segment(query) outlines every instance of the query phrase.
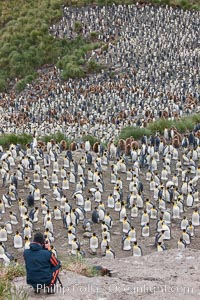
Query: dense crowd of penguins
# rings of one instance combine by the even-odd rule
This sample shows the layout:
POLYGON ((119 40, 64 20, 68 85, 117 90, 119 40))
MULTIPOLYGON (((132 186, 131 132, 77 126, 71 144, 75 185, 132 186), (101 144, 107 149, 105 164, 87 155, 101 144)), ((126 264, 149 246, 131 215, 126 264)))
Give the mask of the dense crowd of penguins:
POLYGON ((82 35, 86 38, 93 32, 98 33, 98 40, 104 44, 90 54, 85 60, 95 60, 106 67, 98 74, 92 74, 80 79, 72 79, 62 82, 60 75, 61 71, 55 67, 49 66, 39 71, 38 81, 32 84, 28 84, 25 90, 18 95, 14 91, 8 94, 4 93, 0 95, 1 133, 13 132, 17 134, 25 132, 31 134, 35 133, 39 136, 62 131, 70 139, 79 139, 85 134, 92 134, 106 143, 112 138, 117 137, 121 129, 128 126, 146 127, 148 123, 161 117, 176 119, 185 114, 190 114, 199 111, 200 105, 199 85, 200 81, 199 72, 199 47, 198 43, 199 29, 199 12, 176 9, 169 7, 122 5, 104 7, 93 7, 75 8, 63 7, 63 17, 61 21, 50 28, 50 33, 59 38, 74 38, 74 25, 77 21, 82 24, 82 35))
POLYGON ((81 25, 79 34, 88 38, 95 32, 99 41, 104 43, 85 58, 102 64, 106 67, 101 73, 88 75, 81 79, 70 79, 64 82, 60 79, 61 70, 53 66, 48 66, 38 71, 39 80, 29 85, 18 95, 14 91, 0 94, 0 133, 28 133, 33 135, 33 142, 24 149, 19 145, 11 144, 8 149, 0 148, 0 170, 1 176, 0 207, 0 257, 7 266, 14 257, 20 257, 20 249, 28 249, 34 231, 41 229, 45 234, 47 244, 57 256, 64 243, 66 252, 75 255, 102 255, 112 258, 129 253, 140 257, 150 244, 155 251, 163 251, 169 247, 177 247, 181 250, 197 242, 200 222, 199 212, 200 144, 200 124, 196 124, 194 130, 183 136, 174 129, 165 129, 163 138, 157 133, 149 138, 144 135, 139 143, 132 139, 122 140, 116 146, 114 140, 125 126, 146 127, 148 123, 162 117, 168 119, 178 119, 184 114, 188 115, 199 111, 200 105, 199 83, 199 12, 145 5, 114 5, 106 7, 86 7, 79 9, 63 6, 63 19, 49 29, 56 38, 75 38, 74 24, 78 21, 81 25), (61 131, 67 138, 75 141, 68 150, 64 143, 59 144, 52 140, 45 145, 39 142, 40 137, 61 131), (82 135, 91 135, 97 137, 101 142, 91 147, 89 140, 83 142, 82 135))
POLYGON ((28 249, 33 233, 39 227, 45 235, 47 244, 57 256, 55 245, 59 245, 58 251, 74 255, 86 255, 97 254, 115 258, 115 253, 128 252, 136 256, 142 255, 142 245, 150 244, 156 251, 164 251, 172 239, 176 239, 174 246, 182 250, 195 241, 200 224, 199 208, 200 148, 200 142, 196 143, 193 132, 184 136, 181 148, 178 149, 172 145, 170 129, 166 131, 169 137, 165 140, 156 135, 148 139, 145 135, 136 147, 128 148, 132 139, 121 140, 118 147, 111 141, 106 149, 101 143, 95 144, 93 149, 88 141, 81 144, 77 143, 75 151, 65 150, 61 145, 52 140, 42 147, 35 137, 31 144, 24 150, 18 145, 10 145, 9 150, 1 149, 1 188, 0 211, 1 224, 0 235, 0 254, 7 265, 16 253, 15 249, 28 249), (64 243, 66 249, 61 249, 64 243))

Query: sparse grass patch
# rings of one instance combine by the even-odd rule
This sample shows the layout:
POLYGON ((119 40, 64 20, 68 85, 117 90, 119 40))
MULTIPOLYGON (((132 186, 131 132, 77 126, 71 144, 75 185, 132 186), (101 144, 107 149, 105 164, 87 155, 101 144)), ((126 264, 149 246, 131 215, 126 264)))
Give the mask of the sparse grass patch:
POLYGON ((102 69, 102 65, 98 64, 96 61, 92 60, 90 60, 89 62, 88 60, 87 67, 87 71, 90 73, 96 73, 101 71, 102 69))
POLYGON ((26 291, 25 291, 23 287, 19 288, 15 288, 17 287, 10 282, 15 278, 25 276, 25 267, 22 265, 18 265, 5 267, 1 265, 0 266, 0 299, 4 300, 26 300, 28 299, 28 295, 26 291))
POLYGON ((76 33, 80 33, 82 30, 82 24, 81 23, 77 21, 77 22, 74 23, 74 30, 76 33))
POLYGON ((25 287, 20 287, 18 288, 14 285, 9 285, 4 293, 4 295, 3 299, 8 300, 28 300, 29 295, 27 291, 23 288, 25 287))
POLYGON ((1 277, 1 274, 0 276, 0 300, 2 300, 6 298, 6 294, 7 294, 11 287, 11 283, 7 280, 3 280, 1 277))
POLYGON ((98 275, 97 271, 95 270, 93 266, 89 266, 83 257, 69 256, 67 260, 64 262, 62 262, 62 269, 69 271, 74 272, 81 275, 89 277, 93 277, 98 275))
POLYGON ((8 280, 12 280, 17 277, 20 277, 25 276, 26 272, 25 274, 25 269, 24 265, 19 264, 17 265, 11 266, 13 265, 11 265, 7 267, 1 267, 0 269, 3 275, 3 279, 8 280))

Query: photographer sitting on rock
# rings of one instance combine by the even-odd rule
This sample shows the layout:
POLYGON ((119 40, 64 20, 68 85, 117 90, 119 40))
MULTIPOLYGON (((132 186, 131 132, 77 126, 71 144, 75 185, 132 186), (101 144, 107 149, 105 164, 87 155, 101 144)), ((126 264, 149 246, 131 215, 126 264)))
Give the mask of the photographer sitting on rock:
POLYGON ((35 234, 33 242, 30 245, 30 249, 26 249, 24 252, 24 256, 26 268, 27 280, 27 284, 30 284, 34 289, 34 293, 39 293, 42 288, 49 294, 55 293, 56 282, 58 278, 59 270, 61 267, 60 261, 58 261, 54 254, 45 247, 45 239, 42 233, 39 232, 35 234))

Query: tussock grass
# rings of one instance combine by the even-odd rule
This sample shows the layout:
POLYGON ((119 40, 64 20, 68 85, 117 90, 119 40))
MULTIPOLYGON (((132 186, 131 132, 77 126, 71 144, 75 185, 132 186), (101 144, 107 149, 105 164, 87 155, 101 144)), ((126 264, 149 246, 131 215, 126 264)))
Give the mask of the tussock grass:
POLYGON ((23 146, 32 141, 32 136, 24 133, 25 134, 16 135, 18 134, 2 134, 0 137, 0 145, 4 147, 8 147, 11 144, 19 144, 23 146))
POLYGON ((165 128, 170 128, 173 126, 177 128, 177 129, 180 133, 184 133, 187 131, 193 130, 195 125, 196 124, 200 122, 200 113, 187 117, 184 117, 179 120, 175 120, 161 119, 158 120, 149 124, 146 128, 129 127, 123 128, 119 136, 119 139, 125 139, 132 136, 133 138, 137 140, 139 139, 145 134, 147 137, 158 132, 162 134, 163 133, 165 128))
POLYGON ((87 52, 100 46, 93 43, 98 33, 92 33, 90 39, 86 41, 81 35, 81 30, 82 24, 75 22, 73 31, 79 35, 75 40, 58 39, 49 34, 49 29, 50 25, 57 22, 62 16, 62 5, 76 6, 78 7, 86 5, 97 5, 126 4, 133 4, 138 2, 147 3, 151 3, 161 5, 172 5, 188 9, 200 9, 200 5, 199 0, 50 0, 42 0, 38 1, 32 0, 27 1, 21 0, 9 0, 4 1, 0 1, 0 10, 1 14, 0 23, 0 91, 5 91, 8 87, 8 81, 17 79, 16 89, 18 93, 25 88, 27 84, 34 80, 37 76, 37 69, 47 64, 57 64, 62 70, 62 77, 64 80, 70 77, 74 78, 83 76, 88 72, 99 72, 103 66, 92 63, 87 64, 87 60, 85 60, 85 53, 81 55, 78 50, 87 52))
POLYGON ((122 130, 119 136, 119 139, 125 139, 131 137, 131 136, 136 140, 140 139, 143 135, 144 134, 146 134, 148 138, 151 134, 151 130, 144 128, 133 127, 129 126, 130 127, 127 127, 123 129, 122 130))
MULTIPOLYGON (((62 5, 67 3, 63 0, 43 0, 39 1, 31 0, 27 1, 19 0, 10 0, 8 1, 0 1, 0 10, 1 14, 0 23, 0 34, 1 38, 0 43, 0 91, 6 90, 9 80, 17 79, 16 90, 18 92, 22 91, 26 85, 36 79, 37 75, 37 69, 47 64, 57 64, 62 70, 62 78, 65 79, 85 76, 85 69, 79 65, 86 64, 85 56, 87 52, 98 47, 100 44, 87 41, 79 35, 74 41, 56 38, 49 34, 49 29, 50 25, 57 22, 62 16, 62 5), (82 52, 81 58, 77 50, 82 52)), ((79 32, 81 24, 77 22, 74 25, 74 32, 79 32)))
MULTIPOLYGON (((160 119, 156 121, 151 123, 145 128, 131 127, 131 126, 123 128, 120 133, 118 139, 124 139, 128 138, 132 136, 135 140, 139 140, 143 135, 149 136, 158 132, 162 134, 165 128, 170 128, 174 125, 180 133, 184 133, 193 129, 196 124, 200 122, 200 113, 188 117, 184 117, 179 120, 174 120, 160 119)), ((6 148, 11 144, 19 144, 23 147, 28 143, 32 142, 32 136, 27 134, 15 135, 17 134, 5 134, 0 136, 0 145, 6 148)), ((58 143, 64 140, 66 141, 68 146, 72 143, 73 140, 67 138, 64 133, 60 132, 55 134, 47 135, 40 138, 46 143, 53 139, 58 143)), ((91 146, 93 146, 95 142, 99 141, 97 138, 91 135, 82 135, 82 139, 84 142, 88 140, 90 141, 91 146)))
POLYGON ((43 136, 43 137, 40 139, 46 143, 50 141, 52 139, 56 141, 57 142, 61 142, 63 140, 67 141, 69 143, 71 142, 65 138, 67 137, 61 132, 57 132, 56 134, 52 134, 43 136))
POLYGON ((90 143, 93 148, 93 146, 94 144, 99 141, 97 138, 91 135, 83 135, 82 139, 85 143, 88 139, 90 143))

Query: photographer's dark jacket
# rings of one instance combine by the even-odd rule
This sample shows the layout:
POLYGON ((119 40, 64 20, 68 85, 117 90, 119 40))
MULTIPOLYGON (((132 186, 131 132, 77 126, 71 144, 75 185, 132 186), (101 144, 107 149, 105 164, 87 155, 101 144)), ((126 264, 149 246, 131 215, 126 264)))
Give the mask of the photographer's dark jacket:
POLYGON ((35 288, 37 288, 37 284, 41 284, 50 285, 54 276, 54 275, 61 266, 59 261, 56 258, 52 252, 43 248, 42 245, 34 242, 30 244, 30 249, 26 249, 24 252, 24 257, 26 266, 27 280, 27 284, 31 285, 35 288))

